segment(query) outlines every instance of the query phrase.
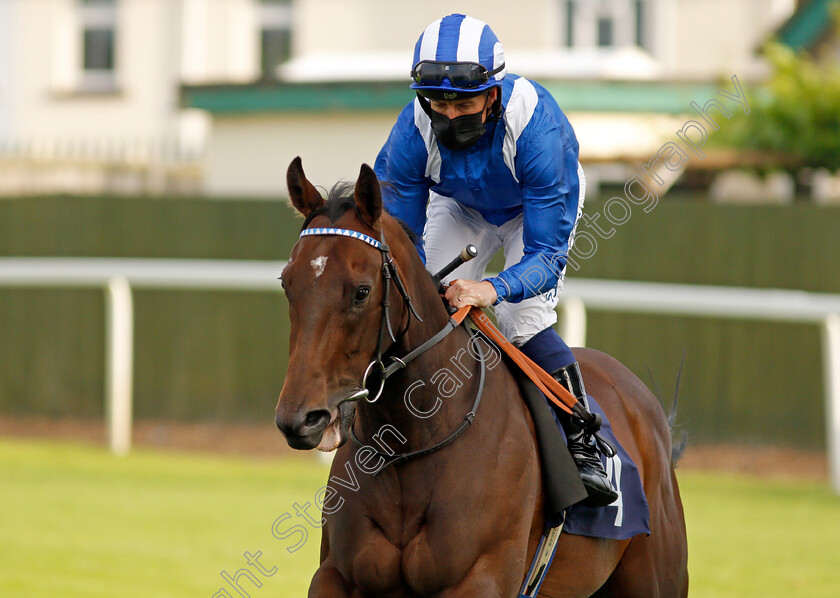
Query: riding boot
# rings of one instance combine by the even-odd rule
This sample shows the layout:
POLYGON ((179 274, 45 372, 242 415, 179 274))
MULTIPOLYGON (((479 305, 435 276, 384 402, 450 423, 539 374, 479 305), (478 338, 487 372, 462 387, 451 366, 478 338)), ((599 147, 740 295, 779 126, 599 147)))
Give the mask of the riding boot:
POLYGON ((600 417, 593 416, 589 411, 588 401, 578 362, 574 362, 551 373, 571 394, 577 398, 582 409, 578 411, 581 415, 570 415, 563 412, 557 414, 566 433, 568 449, 580 472, 581 478, 588 494, 588 498, 581 502, 587 506, 602 507, 611 504, 619 496, 609 481, 599 453, 599 446, 594 435, 600 427, 600 417))

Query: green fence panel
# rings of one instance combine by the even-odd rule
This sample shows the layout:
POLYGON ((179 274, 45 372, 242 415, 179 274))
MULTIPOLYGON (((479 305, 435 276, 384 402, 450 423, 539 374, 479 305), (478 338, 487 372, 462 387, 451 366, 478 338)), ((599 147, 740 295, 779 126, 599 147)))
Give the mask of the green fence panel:
MULTIPOLYGON (((784 444, 816 448, 826 446, 819 330, 809 325, 589 311, 588 345, 614 355, 650 385, 649 369, 669 401, 684 351, 685 361, 678 421, 694 440, 784 444)), ((632 216, 607 239, 597 238, 597 252, 568 271, 568 277, 579 277, 793 289, 840 293, 840 209, 809 205, 718 205, 687 198, 661 201, 649 214, 634 206, 632 216)), ((270 422, 286 368, 288 345, 288 322, 284 296, 272 293, 135 290, 135 418, 270 422)), ((0 200, 0 256, 83 256, 233 259, 286 259, 302 222, 284 201, 52 197, 0 200)), ((103 416, 104 306, 102 290, 0 289, 0 414, 103 416)), ((598 224, 607 226, 605 201, 588 201, 588 215, 602 214, 598 224)))

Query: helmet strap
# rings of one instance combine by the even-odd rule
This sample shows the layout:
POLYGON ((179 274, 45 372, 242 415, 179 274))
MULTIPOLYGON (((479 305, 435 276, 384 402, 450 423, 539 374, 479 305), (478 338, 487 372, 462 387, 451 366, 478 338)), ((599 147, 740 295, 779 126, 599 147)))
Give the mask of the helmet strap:
POLYGON ((421 107, 427 115, 431 118, 432 116, 432 111, 429 100, 418 92, 416 92, 417 97, 421 107))
POLYGON ((501 115, 502 109, 502 90, 501 86, 494 87, 497 91, 497 97, 492 105, 490 113, 487 118, 487 122, 494 121, 498 121, 501 115))

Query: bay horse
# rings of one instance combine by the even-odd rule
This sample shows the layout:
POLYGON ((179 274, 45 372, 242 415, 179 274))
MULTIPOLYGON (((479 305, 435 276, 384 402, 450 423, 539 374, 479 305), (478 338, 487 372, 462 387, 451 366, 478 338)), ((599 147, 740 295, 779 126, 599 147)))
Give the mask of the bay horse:
MULTIPOLYGON (((336 450, 329 483, 317 502, 324 514, 320 563, 310 585, 309 598, 468 598, 516 597, 544 529, 545 502, 533 422, 514 377, 488 344, 476 341, 465 326, 452 326, 438 291, 403 226, 383 211, 380 185, 371 167, 362 165, 356 184, 326 201, 305 176, 299 157, 288 167, 287 182, 292 204, 305 218, 303 230, 282 273, 291 322, 289 367, 276 409, 276 424, 294 449, 336 450), (384 367, 389 372, 375 396, 366 388, 370 372, 384 367), (386 467, 383 456, 393 456, 399 462, 386 467)), ((622 364, 597 350, 575 349, 588 388, 607 414, 617 438, 637 464, 650 509, 650 533, 619 541, 561 533, 555 559, 538 596, 555 598, 602 597, 639 598, 676 598, 688 595, 686 534, 682 507, 671 457, 671 435, 666 416, 654 394, 622 364)))

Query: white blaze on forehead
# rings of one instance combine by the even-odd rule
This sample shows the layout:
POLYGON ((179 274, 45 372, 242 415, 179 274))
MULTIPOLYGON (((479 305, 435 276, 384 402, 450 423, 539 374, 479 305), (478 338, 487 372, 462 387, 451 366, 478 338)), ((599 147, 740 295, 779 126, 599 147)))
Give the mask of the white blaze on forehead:
POLYGON ((328 258, 325 256, 320 256, 315 259, 311 260, 310 264, 314 270, 316 278, 322 275, 326 266, 327 260, 328 258))

